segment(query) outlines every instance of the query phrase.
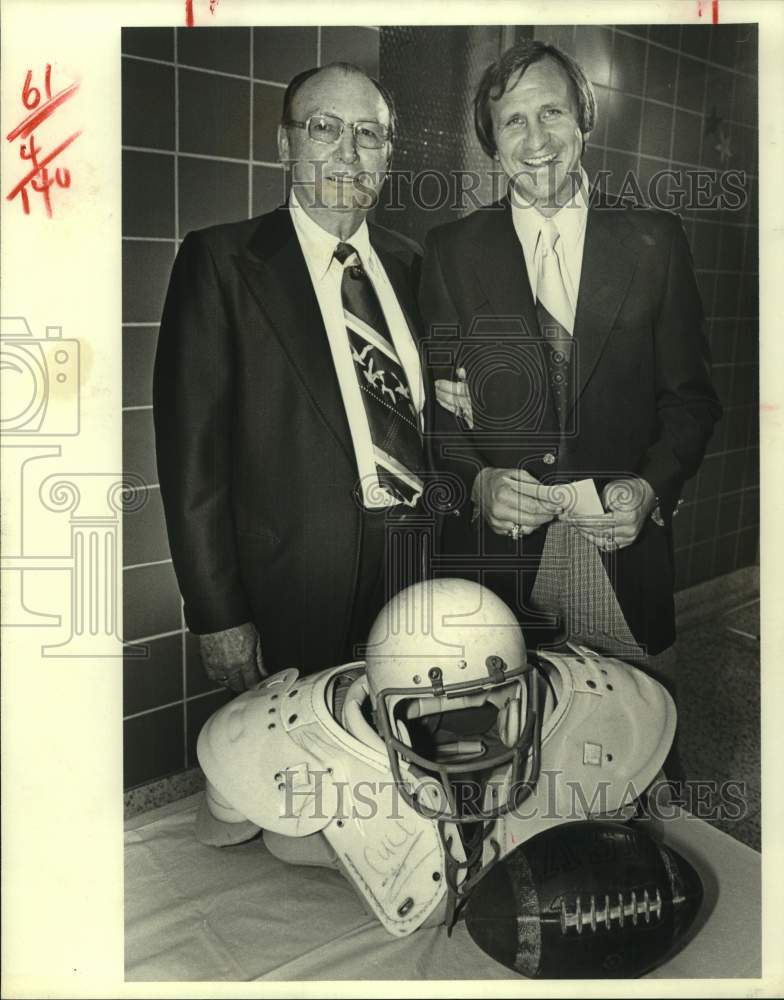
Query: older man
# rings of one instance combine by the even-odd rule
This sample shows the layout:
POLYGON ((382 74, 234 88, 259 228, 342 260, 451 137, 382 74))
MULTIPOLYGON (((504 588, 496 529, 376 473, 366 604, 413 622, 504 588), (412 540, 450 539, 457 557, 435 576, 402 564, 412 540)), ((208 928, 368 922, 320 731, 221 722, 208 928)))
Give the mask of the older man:
POLYGON ((507 199, 432 231, 427 241, 420 300, 441 352, 451 350, 451 365, 441 369, 434 428, 440 465, 462 483, 462 499, 444 525, 443 544, 451 569, 481 580, 518 608, 530 641, 571 639, 642 662, 665 679, 671 668, 674 625, 671 521, 685 481, 696 472, 721 409, 711 384, 701 306, 687 244, 679 219, 671 213, 590 204, 581 158, 596 115, 594 96, 582 69, 565 53, 541 42, 523 42, 504 53, 484 74, 475 99, 475 122, 479 142, 510 179, 507 199), (593 488, 582 480, 594 480, 594 511, 584 508, 593 488))
POLYGON ((187 625, 198 636, 208 675, 237 692, 250 686, 263 674, 294 665, 306 674, 350 659, 385 600, 384 529, 390 518, 406 519, 421 495, 423 387, 415 341, 416 306, 409 277, 419 249, 408 240, 365 222, 386 177, 395 132, 394 104, 385 89, 352 65, 336 64, 297 75, 286 91, 278 140, 280 158, 291 170, 291 194, 287 206, 250 221, 213 227, 186 236, 175 263, 162 322, 155 372, 154 405, 159 473, 173 562, 183 596, 187 625))

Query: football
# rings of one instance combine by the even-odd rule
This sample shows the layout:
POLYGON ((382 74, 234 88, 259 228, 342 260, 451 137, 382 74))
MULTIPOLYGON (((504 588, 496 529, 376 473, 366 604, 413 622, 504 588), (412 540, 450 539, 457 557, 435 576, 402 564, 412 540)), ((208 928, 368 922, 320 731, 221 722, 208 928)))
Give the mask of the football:
POLYGON ((684 858, 635 825, 589 820, 559 825, 532 837, 490 868, 469 895, 465 909, 466 926, 473 940, 493 959, 529 978, 633 978, 649 972, 684 945, 686 933, 701 905, 703 893, 700 876, 684 858))

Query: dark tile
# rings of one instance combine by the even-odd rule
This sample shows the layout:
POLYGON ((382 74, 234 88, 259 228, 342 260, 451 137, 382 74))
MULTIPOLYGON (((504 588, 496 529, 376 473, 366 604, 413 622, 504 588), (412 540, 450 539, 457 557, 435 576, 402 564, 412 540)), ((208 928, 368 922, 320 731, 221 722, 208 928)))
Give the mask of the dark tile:
POLYGON ((175 145, 174 72, 172 67, 130 59, 122 59, 122 143, 126 145, 173 150, 175 145))
POLYGON ((174 30, 170 28, 127 28, 121 28, 121 53, 168 61, 172 61, 174 56, 174 30))
POLYGON ((123 665, 123 713, 127 716, 182 700, 183 693, 182 637, 178 635, 151 641, 145 645, 149 655, 145 658, 126 656, 123 665))
POLYGON ((604 155, 602 150, 587 145, 582 158, 582 165, 588 176, 590 185, 594 183, 598 172, 602 170, 604 155))
MULTIPOLYGON (((730 125, 724 119, 714 131, 704 133, 701 158, 701 166, 713 169, 727 169, 733 166, 737 156, 736 134, 739 126, 730 125), (730 157, 726 156, 729 149, 730 157)), ((708 123, 706 118, 705 128, 707 128, 708 123)))
POLYGON ((576 30, 575 49, 575 57, 582 67, 588 79, 594 84, 609 86, 610 82, 610 72, 612 60, 612 35, 609 29, 600 26, 588 25, 579 25, 576 30))
POLYGON ((735 73, 716 67, 709 67, 707 71, 707 91, 706 104, 716 107, 718 115, 725 121, 730 120, 733 103, 733 92, 735 73))
POLYGON ((629 93, 642 94, 644 89, 644 75, 646 43, 640 39, 619 34, 615 34, 614 38, 611 77, 611 84, 613 88, 629 93))
POLYGON ((681 25, 675 24, 664 24, 662 25, 650 25, 648 35, 649 40, 671 48, 678 49, 680 44, 681 25))
POLYGON ((714 362, 711 375, 714 388, 724 408, 730 406, 730 398, 732 386, 733 369, 731 365, 719 365, 714 362))
POLYGON ((706 317, 711 317, 715 315, 714 297, 716 276, 713 272, 696 271, 696 277, 698 288, 704 311, 706 317))
POLYGON ((733 386, 730 398, 732 405, 745 405, 756 404, 758 399, 758 373, 756 365, 736 364, 734 370, 733 386))
MULTIPOLYGON (((707 456, 703 461, 698 474, 697 494, 698 500, 706 500, 714 497, 721 492, 723 457, 719 455, 715 456, 707 456)), ((698 518, 695 516, 695 531, 698 518)))
POLYGON ((733 317, 738 315, 738 301, 740 286, 740 275, 735 273, 721 274, 717 281, 715 293, 714 315, 718 317, 733 317))
POLYGON ((277 131, 282 115, 282 107, 283 93, 281 89, 264 84, 254 83, 253 124, 253 160, 274 163, 278 163, 277 131))
POLYGON ((719 269, 737 271, 742 270, 745 245, 745 230, 737 226, 722 226, 719 244, 718 263, 719 269))
POLYGON ((152 403, 152 378, 157 339, 157 326, 152 325, 144 327, 130 327, 123 330, 122 366, 123 370, 123 394, 122 401, 124 407, 147 405, 152 403))
POLYGON ((740 24, 738 30, 736 68, 744 72, 756 75, 758 71, 758 26, 754 24, 740 24))
POLYGON ((760 520, 760 492, 758 488, 745 490, 743 494, 741 521, 741 527, 745 529, 759 524, 760 520))
POLYGON ((759 220, 759 181, 751 176, 747 181, 748 203, 746 220, 755 230, 758 226, 759 220))
POLYGON ((186 701, 187 728, 187 767, 193 767, 198 766, 198 758, 196 752, 196 746, 199 733, 211 715, 221 707, 233 699, 234 695, 231 691, 223 689, 215 693, 186 701))
POLYGON ((222 690, 221 686, 208 677, 202 663, 199 648, 199 637, 186 630, 185 636, 186 646, 186 698, 213 690, 222 690))
POLYGON ((125 150, 122 154, 122 231, 124 236, 174 237, 174 156, 125 150))
POLYGON ((639 143, 642 108, 642 101, 625 93, 613 91, 610 96, 607 130, 607 146, 629 152, 637 152, 639 143))
POLYGON ((711 32, 711 40, 710 57, 712 61, 731 68, 735 68, 739 55, 739 36, 738 25, 725 23, 713 26, 711 32))
POLYGON ((759 328, 757 320, 741 320, 738 324, 738 336, 735 359, 736 363, 759 364, 759 328))
POLYGON ((675 85, 678 54, 669 50, 651 44, 648 48, 648 61, 646 75, 646 88, 645 93, 647 97, 673 104, 675 101, 675 85))
POLYGON ((371 28, 344 26, 328 26, 321 29, 321 61, 322 65, 337 61, 349 62, 357 66, 374 78, 378 77, 379 59, 379 42, 380 32, 371 28))
POLYGON ((244 81, 186 69, 179 70, 180 151, 210 155, 247 159, 249 154, 249 110, 250 102, 249 85, 244 81))
POLYGON ((669 161, 665 159, 657 159, 641 156, 639 166, 639 181, 647 202, 657 208, 672 209, 675 203, 673 199, 677 197, 675 190, 675 183, 669 173, 669 161))
POLYGON ((725 450, 725 422, 723 418, 714 424, 713 431, 706 447, 706 456, 714 455, 725 450))
POLYGON ((244 164, 182 156, 179 162, 179 215, 180 237, 193 230, 219 223, 242 220, 248 218, 248 167, 244 164))
POLYGON ((179 65, 189 65, 246 76, 250 74, 250 29, 242 27, 220 27, 205 27, 181 28, 177 30, 178 61, 179 65))
POLYGON ((179 630, 182 626, 181 617, 181 601, 175 575, 170 563, 123 571, 123 597, 124 639, 129 643, 141 638, 179 630))
POLYGON ((725 412, 723 419, 726 426, 725 445, 727 450, 734 450, 745 447, 747 440, 747 433, 749 410, 749 406, 733 406, 725 412))
POLYGON ((701 140, 703 127, 703 121, 701 116, 676 109, 674 113, 674 119, 673 160, 690 165, 699 165, 700 159, 701 140))
POLYGON ((716 523, 719 501, 716 496, 711 499, 701 500, 695 506, 693 535, 692 542, 695 545, 714 538, 716 534, 716 523))
POLYGON ((174 257, 174 242, 166 243, 139 241, 124 241, 122 249, 122 322, 159 323, 174 257))
POLYGON ((713 269, 716 265, 717 256, 718 234, 719 230, 717 226, 711 223, 696 221, 694 229, 694 236, 690 242, 695 268, 713 269))
POLYGON ((689 55, 704 59, 708 58, 711 36, 714 29, 713 25, 690 25, 682 24, 680 46, 682 51, 689 55))
POLYGON ((752 77, 736 74, 731 116, 734 121, 747 125, 756 127, 758 123, 758 99, 757 80, 752 77))
MULTIPOLYGON (((748 128, 735 124, 726 127, 730 130, 729 145, 731 155, 725 167, 733 170, 744 171, 748 174, 756 174, 757 170, 759 147, 759 134, 756 128, 748 128)), ((737 184, 748 193, 752 183, 749 179, 746 184, 737 184)))
POLYGON ((182 706, 174 706, 127 719, 124 723, 123 758, 124 788, 128 789, 181 770, 185 767, 184 750, 184 723, 182 706))
POLYGON ((754 528, 744 530, 739 533, 736 560, 739 568, 750 565, 754 565, 758 563, 759 559, 759 534, 758 530, 755 526, 754 528))
POLYGON ((731 572, 736 568, 735 558, 736 556, 736 550, 737 534, 731 534, 724 537, 719 537, 716 543, 712 576, 719 577, 731 572))
POLYGON ((145 502, 136 509, 125 512, 123 516, 123 560, 125 566, 170 559, 169 545, 160 492, 159 488, 146 491, 145 502))
POLYGON ((602 86, 594 85, 594 93, 596 101, 596 119, 595 126, 589 141, 598 145, 604 145, 606 141, 606 130, 610 104, 610 91, 602 86))
POLYGON ((745 452, 737 453, 742 456, 742 485, 745 487, 754 487, 758 486, 760 481, 759 472, 759 447, 748 447, 745 452))
POLYGON ((731 494, 724 495, 720 498, 718 522, 718 534, 721 535, 736 531, 739 526, 739 522, 742 499, 742 494, 739 492, 731 494))
POLYGON ((282 168, 278 169, 264 166, 253 166, 253 214, 258 215, 269 211, 286 202, 288 193, 287 188, 286 173, 282 168))
POLYGON ((748 273, 756 273, 759 269, 759 236, 756 228, 753 228, 748 231, 745 245, 744 270, 748 273))
POLYGON ((710 323, 709 335, 712 360, 714 364, 727 364, 733 361, 737 336, 737 323, 733 320, 714 319, 710 323))
POLYGON ((630 24, 620 25, 618 29, 641 38, 647 38, 648 34, 648 24, 630 24))
POLYGON ((713 558, 715 541, 712 539, 693 545, 691 552, 690 575, 690 585, 694 585, 708 579, 712 575, 713 567, 713 558))
POLYGON ((694 521, 695 504, 683 504, 679 509, 677 515, 672 519, 672 524, 674 543, 675 548, 686 548, 691 544, 694 521))
POLYGON ((317 27, 258 27, 253 29, 253 74, 255 78, 279 82, 288 84, 295 75, 317 65, 317 27))
POLYGON ((682 55, 679 60, 679 71, 677 93, 677 104, 683 108, 702 113, 705 88, 706 70, 705 64, 682 55))
POLYGON ((749 407, 749 418, 747 428, 746 446, 749 448, 758 449, 760 442, 760 407, 758 403, 749 407))
POLYGON ((743 274, 741 281, 741 291, 738 309, 739 315, 745 319, 757 317, 759 313, 759 276, 754 272, 753 274, 743 274))
POLYGON ((545 26, 536 26, 533 37, 537 40, 554 45, 573 56, 575 50, 574 27, 570 25, 549 25, 545 26))
POLYGON ((721 493, 727 493, 736 491, 744 487, 744 471, 747 465, 747 454, 743 451, 738 451, 734 452, 728 452, 724 457, 724 466, 722 476, 722 486, 721 493))
POLYGON ((677 592, 687 588, 691 584, 690 573, 690 566, 691 548, 679 550, 674 552, 675 562, 674 590, 677 592))
POLYGON ((641 152, 651 156, 668 158, 670 154, 670 147, 673 113, 672 109, 645 101, 644 105, 641 138, 641 152))
POLYGON ((148 485, 157 484, 157 471, 155 454, 152 409, 125 411, 123 415, 123 467, 125 472, 140 478, 148 485))
POLYGON ((622 192, 626 195, 639 188, 638 172, 638 157, 634 155, 608 151, 605 158, 605 168, 607 172, 606 190, 614 194, 618 194, 622 192))

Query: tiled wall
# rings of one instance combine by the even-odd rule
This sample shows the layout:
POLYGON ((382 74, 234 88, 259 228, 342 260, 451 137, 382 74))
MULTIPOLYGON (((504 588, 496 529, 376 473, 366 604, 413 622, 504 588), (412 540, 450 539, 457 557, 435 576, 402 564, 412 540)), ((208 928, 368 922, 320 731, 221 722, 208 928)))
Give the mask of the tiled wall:
POLYGON ((270 210, 285 200, 284 172, 277 162, 276 133, 284 90, 290 78, 302 69, 337 60, 351 61, 378 75, 379 31, 370 27, 283 27, 277 28, 125 29, 122 36, 123 248, 123 433, 125 469, 149 483, 145 506, 124 518, 124 634, 127 642, 148 647, 148 658, 126 657, 124 679, 124 746, 125 786, 130 787, 195 765, 195 741, 202 724, 228 696, 209 683, 199 661, 197 641, 186 630, 168 548, 155 463, 151 401, 151 378, 161 309, 177 245, 189 230, 218 222, 237 220, 270 210))
POLYGON ((580 60, 595 88, 599 111, 598 126, 590 138, 585 163, 592 178, 600 170, 610 171, 608 189, 618 191, 627 172, 634 172, 645 195, 657 170, 744 170, 748 200, 740 212, 685 204, 680 209, 692 250, 707 321, 712 355, 714 381, 726 412, 716 429, 699 474, 686 485, 685 502, 674 522, 676 553, 676 587, 680 589, 757 562, 759 531, 758 270, 758 192, 757 28, 752 24, 536 28, 534 37, 556 43, 580 60), (718 148, 726 138, 724 160, 718 148))
MULTIPOLYGON (((148 659, 128 658, 125 667, 125 780, 127 788, 195 765, 195 739, 203 722, 228 696, 210 686, 199 663, 197 641, 185 630, 163 522, 152 438, 151 374, 162 302, 178 241, 192 228, 264 212, 284 200, 283 172, 276 162, 275 133, 284 86, 299 69, 343 58, 380 75, 396 96, 402 125, 393 165, 399 169, 488 167, 471 132, 471 101, 477 74, 515 35, 552 38, 582 61, 597 90, 600 118, 585 159, 590 174, 609 169, 616 180, 632 169, 644 187, 655 170, 668 167, 721 167, 717 134, 705 135, 706 120, 715 105, 733 156, 724 164, 750 173, 750 204, 741 212, 683 210, 708 318, 716 384, 726 409, 699 476, 687 486, 686 503, 675 521, 679 588, 756 562, 758 547, 759 465, 757 379, 757 180, 756 31, 752 26, 517 28, 322 28, 130 29, 123 32, 123 367, 125 468, 149 482, 147 502, 138 513, 126 515, 124 529, 124 607, 126 640, 148 646, 148 659)), ((411 209, 378 213, 379 221, 422 240, 428 227, 453 216, 411 209)))

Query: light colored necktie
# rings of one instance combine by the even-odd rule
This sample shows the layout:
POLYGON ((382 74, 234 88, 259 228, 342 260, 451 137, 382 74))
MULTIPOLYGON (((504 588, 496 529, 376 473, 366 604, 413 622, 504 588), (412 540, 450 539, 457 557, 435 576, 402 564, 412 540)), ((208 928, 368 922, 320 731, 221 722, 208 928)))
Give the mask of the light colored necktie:
POLYGON ((565 265, 559 250, 560 235, 556 225, 552 219, 545 219, 542 223, 535 254, 538 261, 536 298, 564 330, 573 334, 575 314, 567 292, 563 271, 565 265))

